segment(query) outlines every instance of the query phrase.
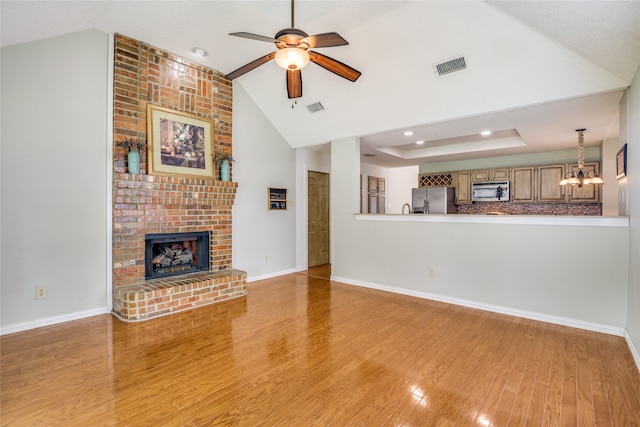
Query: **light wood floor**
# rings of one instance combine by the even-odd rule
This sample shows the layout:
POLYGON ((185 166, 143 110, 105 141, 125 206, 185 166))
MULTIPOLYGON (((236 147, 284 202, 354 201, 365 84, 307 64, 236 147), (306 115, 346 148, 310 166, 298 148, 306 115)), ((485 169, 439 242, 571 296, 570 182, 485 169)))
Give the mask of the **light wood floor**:
POLYGON ((640 376, 623 338, 588 332, 340 284, 309 274, 294 274, 249 284, 249 296, 141 323, 123 323, 109 314, 1 337, 1 425, 86 426, 208 426, 219 425, 258 426, 526 426, 636 426, 640 424, 640 376))

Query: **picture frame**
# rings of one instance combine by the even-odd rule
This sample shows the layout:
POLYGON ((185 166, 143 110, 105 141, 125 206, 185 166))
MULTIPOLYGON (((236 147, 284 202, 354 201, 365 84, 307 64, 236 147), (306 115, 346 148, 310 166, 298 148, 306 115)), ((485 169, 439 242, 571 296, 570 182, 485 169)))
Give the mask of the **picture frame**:
POLYGON ((616 157, 616 169, 617 179, 619 180, 623 178, 627 175, 627 144, 625 143, 623 147, 617 152, 616 157))
POLYGON ((147 109, 147 132, 148 142, 147 165, 149 174, 164 175, 175 175, 213 179, 215 175, 214 142, 214 120, 188 113, 148 104, 147 109))

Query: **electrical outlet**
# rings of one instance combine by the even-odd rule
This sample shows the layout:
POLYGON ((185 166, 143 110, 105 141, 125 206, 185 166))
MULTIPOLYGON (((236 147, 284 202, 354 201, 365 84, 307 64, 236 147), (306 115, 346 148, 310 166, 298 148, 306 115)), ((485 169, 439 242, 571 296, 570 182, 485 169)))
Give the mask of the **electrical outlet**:
POLYGON ((434 278, 435 276, 435 269, 431 268, 429 268, 428 271, 428 277, 430 278, 434 278))
POLYGON ((35 289, 35 298, 38 299, 46 299, 47 297, 47 286, 37 286, 35 289))

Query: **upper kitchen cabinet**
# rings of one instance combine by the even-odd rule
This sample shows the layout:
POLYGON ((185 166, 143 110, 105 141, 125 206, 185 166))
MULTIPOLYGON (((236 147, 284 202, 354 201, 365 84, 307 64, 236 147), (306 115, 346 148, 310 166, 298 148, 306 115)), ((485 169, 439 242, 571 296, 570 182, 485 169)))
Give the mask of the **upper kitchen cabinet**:
POLYGON ((533 202, 535 199, 535 167, 523 167, 521 168, 513 168, 511 171, 511 200, 514 202, 533 202))
POLYGON ((377 193, 378 185, 378 179, 377 177, 369 176, 368 179, 368 193, 377 193))
MULTIPOLYGON (((424 174, 418 175, 418 187, 451 186, 455 187, 456 205, 472 204, 471 191, 471 183, 476 182, 493 182, 506 181, 510 182, 510 201, 517 203, 601 203, 601 187, 597 185, 586 185, 582 187, 572 186, 560 186, 559 183, 568 171, 577 171, 578 164, 555 164, 553 165, 537 165, 509 168, 472 170, 466 171, 424 174)), ((600 175, 600 162, 585 163, 584 169, 585 173, 592 171, 600 175)))
POLYGON ((503 169, 491 169, 490 172, 490 180, 493 181, 508 181, 510 178, 510 169, 506 168, 501 168, 503 169))
POLYGON ((490 173, 489 170, 473 170, 472 173, 472 181, 474 182, 478 182, 489 181, 490 177, 490 173))
POLYGON ((503 168, 499 169, 472 170, 472 182, 498 181, 508 181, 510 176, 510 168, 503 168))
POLYGON ((471 204, 471 176, 472 176, 470 171, 464 171, 455 173, 455 188, 456 204, 471 204))
POLYGON ((546 166, 539 166, 536 168, 537 176, 537 195, 536 200, 540 202, 565 202, 565 196, 563 187, 559 185, 560 180, 562 179, 565 173, 565 165, 548 165, 546 166))

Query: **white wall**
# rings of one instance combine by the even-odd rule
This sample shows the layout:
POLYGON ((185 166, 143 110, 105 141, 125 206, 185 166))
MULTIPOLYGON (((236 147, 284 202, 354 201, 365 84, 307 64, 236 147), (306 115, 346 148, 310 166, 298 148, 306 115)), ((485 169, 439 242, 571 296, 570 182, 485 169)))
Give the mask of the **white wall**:
POLYGON ((359 211, 360 173, 360 148, 359 139, 355 137, 348 137, 331 142, 331 154, 330 207, 330 256, 332 267, 332 274, 339 273, 345 264, 360 256, 359 252, 350 250, 361 243, 352 241, 345 237, 351 234, 350 228, 353 223, 354 213, 359 211))
POLYGON ((234 83, 233 110, 233 157, 236 161, 233 165, 233 180, 239 182, 233 213, 233 267, 246 271, 250 281, 294 271, 296 264, 296 221, 297 199, 295 167, 295 151, 287 144, 244 90, 240 84, 234 83), (268 211, 267 206, 267 187, 287 188, 288 192, 288 209, 284 211, 268 211))
POLYGON ((628 202, 628 213, 630 217, 629 278, 629 284, 626 326, 634 351, 634 356, 637 364, 640 369, 640 261, 640 214, 640 72, 637 72, 628 92, 628 113, 626 123, 628 127, 628 163, 628 176, 627 180, 628 202))
POLYGON ((109 267, 107 260, 108 234, 107 201, 111 156, 108 127, 108 77, 109 35, 91 30, 4 48, 1 52, 1 112, 1 234, 1 326, 4 333, 106 311, 109 267), (34 299, 35 286, 48 286, 47 299, 34 299))
POLYGON ((394 168, 388 169, 387 192, 387 213, 392 214, 398 214, 402 213, 402 208, 405 203, 412 204, 412 188, 418 188, 418 166, 408 166, 410 167, 394 168))

